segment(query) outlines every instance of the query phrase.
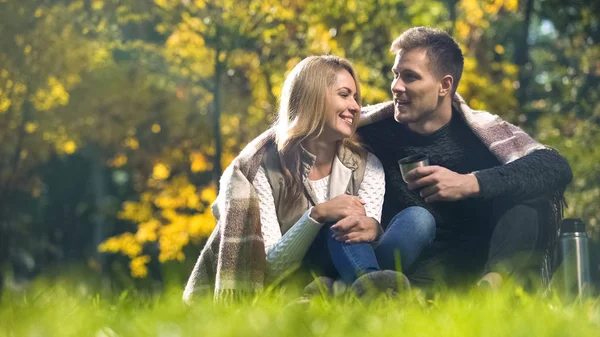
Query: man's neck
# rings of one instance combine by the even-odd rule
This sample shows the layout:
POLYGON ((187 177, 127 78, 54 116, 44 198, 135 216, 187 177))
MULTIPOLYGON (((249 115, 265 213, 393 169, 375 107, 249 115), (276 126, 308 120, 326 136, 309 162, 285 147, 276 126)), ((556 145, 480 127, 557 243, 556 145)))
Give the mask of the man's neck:
POLYGON ((449 123, 452 117, 452 106, 450 100, 444 100, 438 107, 425 118, 419 121, 412 123, 407 124, 407 127, 412 131, 419 134, 425 135, 433 133, 440 129, 449 123))

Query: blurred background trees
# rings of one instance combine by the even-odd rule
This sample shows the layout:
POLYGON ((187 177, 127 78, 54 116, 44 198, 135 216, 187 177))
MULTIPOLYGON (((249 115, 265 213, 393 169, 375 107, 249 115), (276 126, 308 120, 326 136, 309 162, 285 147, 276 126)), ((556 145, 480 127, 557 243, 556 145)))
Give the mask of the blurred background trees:
POLYGON ((489 110, 526 129, 539 140, 558 149, 570 161, 575 177, 567 192, 567 216, 582 217, 596 240, 600 237, 600 105, 600 26, 600 3, 587 0, 442 0, 438 1, 388 0, 309 1, 305 0, 122 0, 0 0, 0 251, 0 272, 8 272, 14 285, 41 272, 52 273, 68 265, 81 266, 125 286, 138 277, 137 284, 149 284, 168 275, 185 278, 199 250, 215 223, 208 208, 216 196, 219 175, 241 148, 273 121, 281 85, 287 72, 306 55, 333 53, 353 60, 363 84, 364 102, 369 105, 389 99, 390 69, 394 56, 388 51, 391 41, 409 27, 420 25, 436 26, 453 33, 466 55, 465 71, 459 91, 474 108, 489 110))

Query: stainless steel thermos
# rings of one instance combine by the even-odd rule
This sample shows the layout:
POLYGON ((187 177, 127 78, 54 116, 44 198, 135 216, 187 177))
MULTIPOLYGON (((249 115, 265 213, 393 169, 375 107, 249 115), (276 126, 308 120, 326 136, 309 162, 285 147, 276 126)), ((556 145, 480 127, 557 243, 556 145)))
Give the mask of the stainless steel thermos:
POLYGON ((567 218, 562 221, 559 239, 559 247, 562 260, 561 266, 562 280, 562 285, 565 295, 573 298, 578 297, 583 298, 588 296, 590 292, 590 278, 589 245, 585 229, 585 224, 581 219, 573 218, 567 218))

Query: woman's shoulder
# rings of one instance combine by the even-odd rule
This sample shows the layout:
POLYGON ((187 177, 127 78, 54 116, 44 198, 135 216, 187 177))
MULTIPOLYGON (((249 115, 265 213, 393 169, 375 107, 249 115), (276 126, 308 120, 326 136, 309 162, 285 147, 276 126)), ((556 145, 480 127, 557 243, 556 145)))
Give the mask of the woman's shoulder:
POLYGON ((274 131, 271 129, 269 129, 264 132, 249 142, 238 155, 237 158, 246 161, 250 160, 258 156, 261 158, 265 151, 273 146, 274 142, 274 131))
POLYGON ((271 147, 274 140, 273 131, 270 129, 258 136, 248 143, 233 160, 227 169, 240 170, 241 172, 252 180, 257 170, 261 163, 266 151, 271 147))

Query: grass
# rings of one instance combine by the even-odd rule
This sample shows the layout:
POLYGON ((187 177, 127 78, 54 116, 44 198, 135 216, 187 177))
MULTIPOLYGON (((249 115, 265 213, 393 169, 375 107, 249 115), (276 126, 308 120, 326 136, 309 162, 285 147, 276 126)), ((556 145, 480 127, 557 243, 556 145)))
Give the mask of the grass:
POLYGON ((132 291, 115 294, 108 292, 91 293, 86 285, 61 282, 52 284, 39 282, 23 293, 5 293, 0 304, 0 336, 91 336, 95 337, 138 336, 176 337, 183 336, 329 336, 504 336, 598 336, 600 329, 600 299, 594 297, 583 303, 565 304, 558 297, 524 293, 519 286, 507 285, 501 292, 493 293, 475 289, 463 292, 442 290, 429 297, 417 290, 398 298, 382 298, 366 303, 349 296, 334 299, 319 297, 311 300, 307 305, 291 304, 297 297, 297 290, 279 290, 258 295, 235 304, 213 304, 211 298, 201 298, 191 307, 180 302, 182 288, 172 288, 160 294, 146 295, 132 291))

